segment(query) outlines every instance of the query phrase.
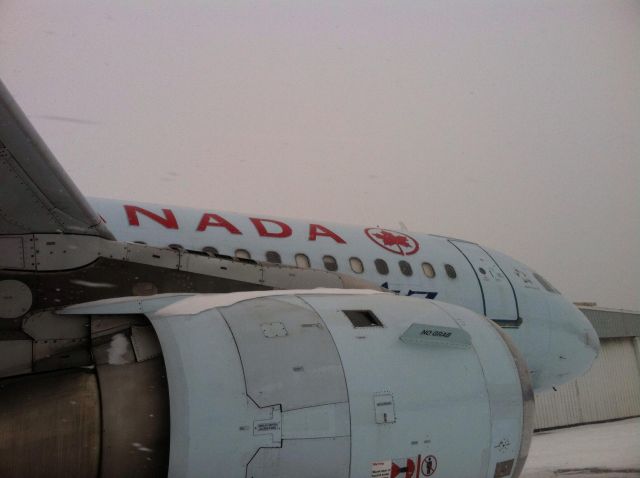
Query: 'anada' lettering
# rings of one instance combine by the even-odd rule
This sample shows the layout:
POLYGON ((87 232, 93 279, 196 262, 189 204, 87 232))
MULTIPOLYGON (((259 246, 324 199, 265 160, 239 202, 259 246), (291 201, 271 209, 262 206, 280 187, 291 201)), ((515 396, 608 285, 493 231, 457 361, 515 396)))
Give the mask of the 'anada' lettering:
POLYGON ((145 209, 137 206, 129 205, 123 205, 128 219, 129 225, 134 226, 140 226, 138 215, 139 213, 162 225, 163 226, 168 229, 179 229, 178 224, 175 216, 170 209, 162 209, 164 216, 163 217, 145 209))
POLYGON ((231 223, 220 216, 220 215, 212 213, 204 213, 196 229, 198 231, 203 231, 210 227, 222 227, 226 229, 229 233, 238 235, 242 235, 242 232, 238 229, 231 223))
POLYGON ((250 218, 251 223, 252 222, 258 233, 261 237, 284 238, 292 236, 292 230, 290 226, 280 221, 267 219, 255 218, 250 218), (273 224, 281 230, 276 232, 267 230, 265 223, 269 223, 273 224))
MULTIPOLYGON (((140 226, 140 215, 144 216, 150 220, 168 229, 179 229, 178 221, 171 209, 161 209, 163 216, 138 206, 128 205, 123 205, 130 226, 140 226)), ((251 217, 249 219, 260 237, 277 238, 285 238, 290 237, 294 234, 291 226, 279 220, 251 217)), ((220 215, 213 213, 203 213, 195 230, 201 232, 211 228, 224 228, 229 234, 240 235, 244 234, 235 225, 220 215)), ((308 241, 315 241, 323 237, 329 238, 339 244, 346 244, 345 240, 339 235, 325 226, 318 224, 309 224, 308 241)))
POLYGON ((329 237, 333 239, 336 243, 343 244, 347 242, 338 235, 329 229, 321 225, 317 224, 310 224, 309 230, 309 234, 308 241, 316 241, 316 237, 329 237))

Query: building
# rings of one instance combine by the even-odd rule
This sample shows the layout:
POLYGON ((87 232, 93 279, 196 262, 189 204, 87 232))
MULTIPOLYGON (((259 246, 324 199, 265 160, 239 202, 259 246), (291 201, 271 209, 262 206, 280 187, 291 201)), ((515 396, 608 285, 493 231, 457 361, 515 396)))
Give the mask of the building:
POLYGON ((536 429, 541 429, 611 420, 640 415, 640 312, 601 308, 591 304, 576 304, 594 326, 600 338, 602 350, 589 372, 576 380, 558 387, 556 391, 546 391, 536 395, 536 429))

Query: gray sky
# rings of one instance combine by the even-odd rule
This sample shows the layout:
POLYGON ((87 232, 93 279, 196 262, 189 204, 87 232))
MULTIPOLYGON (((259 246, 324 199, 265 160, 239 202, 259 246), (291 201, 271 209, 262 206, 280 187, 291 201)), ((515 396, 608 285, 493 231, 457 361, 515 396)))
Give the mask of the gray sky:
POLYGON ((90 195, 397 228, 401 220, 412 230, 465 238, 508 253, 541 272, 571 300, 594 300, 603 306, 640 309, 640 1, 427 2, 423 1, 277 2, 204 1, 174 2, 0 0, 0 76, 81 190, 90 195))

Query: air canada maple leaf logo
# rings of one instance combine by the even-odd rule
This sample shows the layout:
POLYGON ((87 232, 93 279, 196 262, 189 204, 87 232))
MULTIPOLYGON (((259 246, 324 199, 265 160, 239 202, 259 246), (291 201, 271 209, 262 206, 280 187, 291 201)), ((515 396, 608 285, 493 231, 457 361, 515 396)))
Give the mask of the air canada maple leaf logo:
POLYGON ((378 228, 368 228, 363 231, 374 242, 381 247, 390 252, 405 256, 411 255, 415 253, 419 250, 419 243, 413 238, 406 234, 394 231, 378 228))

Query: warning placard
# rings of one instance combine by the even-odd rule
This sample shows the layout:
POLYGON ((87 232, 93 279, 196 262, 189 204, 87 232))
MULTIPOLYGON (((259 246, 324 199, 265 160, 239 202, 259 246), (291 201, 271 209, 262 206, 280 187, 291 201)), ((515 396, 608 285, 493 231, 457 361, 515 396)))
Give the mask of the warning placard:
POLYGON ((371 478, 390 478, 391 474, 392 464, 391 460, 372 462, 371 469, 371 478))
POLYGON ((402 458, 396 458, 389 460, 382 460, 371 463, 371 478, 416 478, 429 477, 435 474, 438 464, 436 456, 432 455, 428 455, 423 459, 421 454, 416 457, 402 458))

